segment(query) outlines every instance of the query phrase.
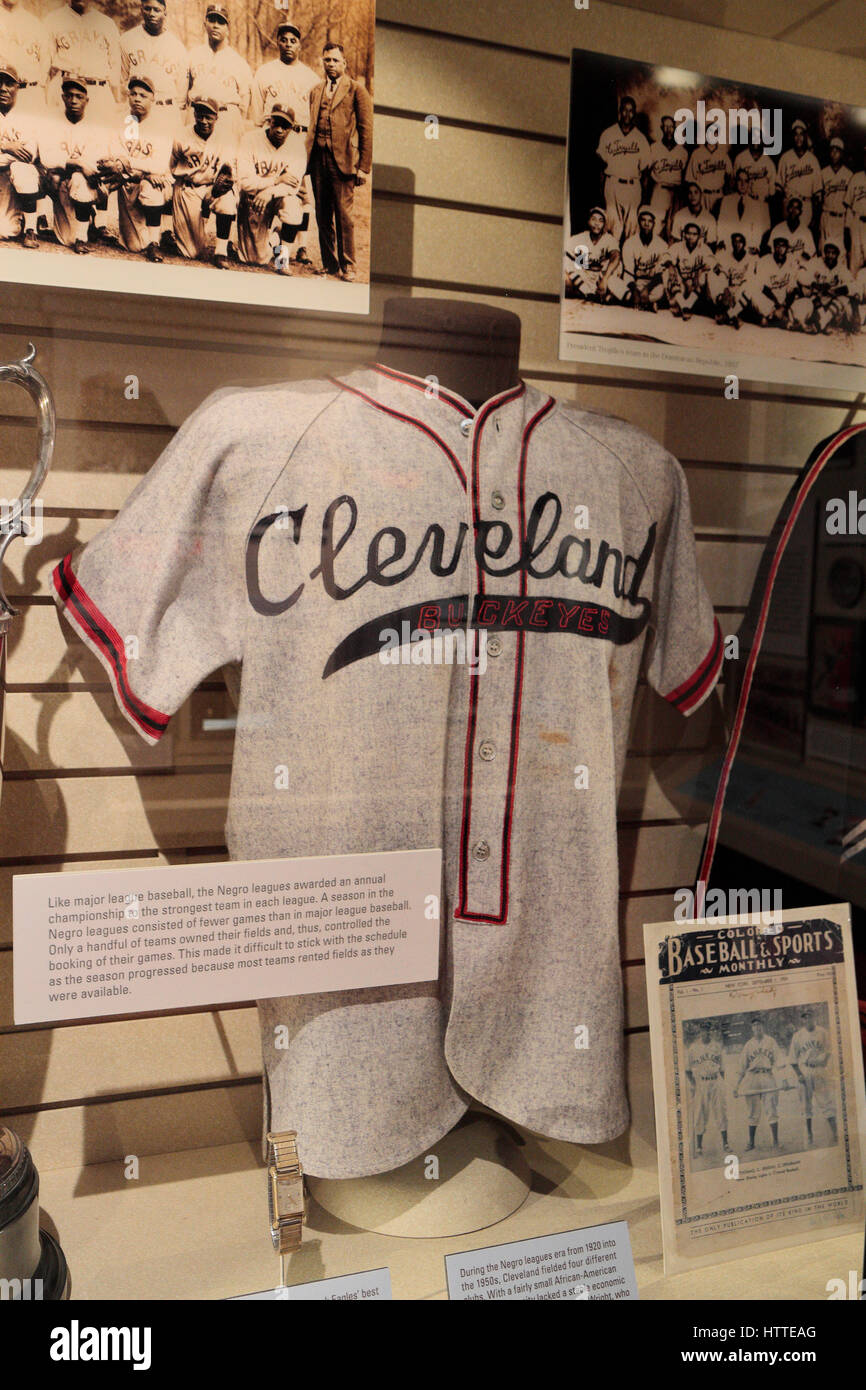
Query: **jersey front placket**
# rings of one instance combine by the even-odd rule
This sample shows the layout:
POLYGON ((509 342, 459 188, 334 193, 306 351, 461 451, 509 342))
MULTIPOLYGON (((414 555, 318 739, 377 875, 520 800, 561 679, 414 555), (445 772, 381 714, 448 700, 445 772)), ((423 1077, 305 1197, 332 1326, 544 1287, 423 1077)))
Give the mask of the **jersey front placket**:
MULTIPOLYGON (((502 923, 507 919, 511 826, 519 746, 525 639, 523 631, 494 630, 486 634, 486 669, 471 668, 469 706, 464 757, 463 805, 459 855, 459 880, 455 916, 460 920, 502 923)), ((497 550, 506 533, 498 528, 508 526, 512 539, 501 561, 489 560, 489 569, 512 566, 523 544, 526 523, 525 482, 526 455, 534 425, 554 404, 549 399, 524 429, 526 394, 523 385, 485 404, 471 423, 468 477, 473 533, 478 538, 480 524, 486 523, 492 551, 497 550)), ((527 577, 523 568, 499 580, 475 559, 469 615, 482 614, 485 597, 504 598, 502 622, 519 619, 520 601, 527 593, 527 577)))

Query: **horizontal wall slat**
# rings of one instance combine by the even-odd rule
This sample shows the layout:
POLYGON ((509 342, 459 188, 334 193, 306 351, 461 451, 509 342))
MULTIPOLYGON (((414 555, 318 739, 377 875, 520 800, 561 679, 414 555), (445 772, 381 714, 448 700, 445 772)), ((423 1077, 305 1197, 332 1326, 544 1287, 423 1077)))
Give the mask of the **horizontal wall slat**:
MULTIPOLYGON (((629 962, 638 962, 644 959, 643 925, 647 923, 672 920, 675 907, 673 891, 649 896, 631 896, 623 898, 620 905, 620 938, 622 960, 629 962)), ((688 883, 676 887, 690 887, 688 883)))
POLYGON ((3 1035, 4 1075, 3 1079, 4 1107, 32 1107, 57 1101, 203 1083, 261 1074, 261 1056, 256 1009, 252 1007, 158 1018, 142 1018, 51 1029, 20 1030, 3 1035))
POLYGON ((507 134, 499 135, 440 124, 437 139, 427 138, 423 112, 412 118, 377 114, 374 133, 375 153, 374 188, 402 193, 409 191, 419 197, 449 199, 500 207, 505 211, 524 210, 539 216, 562 218, 565 165, 565 150, 562 145, 541 143, 507 134))
POLYGON ((137 777, 135 791, 123 796, 124 782, 104 777, 5 782, 0 807, 0 840, 5 860, 53 854, 86 854, 94 857, 106 852, 174 848, 219 843, 223 840, 229 781, 229 773, 193 775, 182 772, 168 777, 150 773, 137 777))
MULTIPOLYGON (((699 23, 680 18, 679 6, 672 5, 673 14, 648 13, 649 4, 638 13, 630 6, 596 0, 580 10, 570 4, 509 7, 507 23, 503 23, 502 0, 474 0, 471 6, 452 0, 428 0, 421 11, 413 0, 379 0, 377 11, 378 31, 388 36, 392 24, 426 31, 431 38, 441 31, 491 45, 507 45, 537 59, 542 55, 563 59, 576 47, 604 53, 619 53, 643 62, 670 65, 789 90, 814 91, 817 74, 827 95, 855 105, 863 105, 863 60, 857 53, 832 53, 753 33, 754 21, 762 12, 744 0, 727 4, 723 11, 707 9, 705 22, 699 23)), ((461 66, 470 63, 478 51, 467 43, 461 66)), ((791 22, 794 7, 786 2, 783 20, 791 22)))
POLYGON ((263 1101, 261 1081, 252 1079, 243 1083, 123 1099, 108 1097, 90 1104, 28 1111, 15 1115, 13 1122, 15 1130, 33 1152, 40 1171, 114 1161, 122 1162, 128 1155, 142 1156, 242 1142, 256 1143, 260 1139, 263 1101))
POLYGON ((191 707, 175 716, 175 727, 184 730, 180 738, 164 736, 154 747, 146 744, 119 713, 113 695, 108 689, 98 692, 11 692, 6 697, 2 766, 6 777, 17 774, 109 769, 151 770, 155 768, 205 766, 231 761, 232 734, 202 730, 203 719, 223 720, 233 716, 235 709, 225 689, 194 694, 191 707))
MULTIPOLYGON (((502 127, 563 135, 567 128, 569 84, 567 64, 551 64, 543 58, 489 47, 482 56, 472 54, 444 28, 433 34, 391 29, 383 26, 377 31, 377 63, 376 102, 386 107, 406 107, 407 86, 411 87, 411 109, 502 127)), ((494 31, 501 32, 502 16, 494 31)), ((425 7, 425 24, 429 11, 425 7)))
POLYGON ((640 830, 633 826, 621 826, 618 833, 618 846, 621 890, 629 892, 642 893, 655 889, 669 888, 671 884, 686 885, 694 882, 706 828, 701 825, 644 825, 640 830))

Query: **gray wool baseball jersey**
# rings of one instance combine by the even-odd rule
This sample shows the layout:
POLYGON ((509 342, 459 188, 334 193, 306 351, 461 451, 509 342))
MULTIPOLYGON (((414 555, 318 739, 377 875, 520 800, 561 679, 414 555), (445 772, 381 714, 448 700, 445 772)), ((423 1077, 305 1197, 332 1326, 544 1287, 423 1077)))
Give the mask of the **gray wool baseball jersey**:
POLYGON ((433 847, 443 848, 441 972, 439 982, 260 1001, 268 1129, 297 1129, 302 1163, 315 1175, 344 1178, 389 1170, 423 1152, 454 1125, 472 1097, 542 1135, 590 1144, 610 1140, 626 1127, 615 817, 633 697, 640 673, 684 715, 706 700, 722 667, 722 639, 697 568, 686 484, 678 462, 632 425, 561 403, 522 383, 475 410, 458 395, 381 366, 326 380, 215 393, 191 416, 108 528, 54 571, 55 594, 66 616, 106 667, 125 717, 152 743, 198 683, 225 663, 243 663, 226 837, 232 858, 244 860, 433 847), (487 664, 425 664, 395 659, 389 645, 439 630, 465 631, 468 623, 485 635, 487 664), (279 765, 289 768, 289 790, 274 787, 279 765), (277 1024, 287 1025, 289 1047, 274 1047, 277 1024), (130 634, 139 639, 135 661, 126 656, 130 634))

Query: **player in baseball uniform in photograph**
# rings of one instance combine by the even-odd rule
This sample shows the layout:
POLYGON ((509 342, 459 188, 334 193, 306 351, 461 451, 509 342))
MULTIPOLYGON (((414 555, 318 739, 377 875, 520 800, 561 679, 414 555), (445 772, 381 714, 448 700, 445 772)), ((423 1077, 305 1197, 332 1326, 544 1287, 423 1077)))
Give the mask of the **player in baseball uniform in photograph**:
POLYGON ((836 1100, 831 1078, 831 1056, 827 1031, 823 1026, 817 1025, 814 1008, 807 1007, 802 1011, 800 1028, 794 1033, 789 1050, 789 1061, 800 1083, 805 1120, 807 1144, 814 1145, 813 1120, 816 1114, 826 1118, 832 1142, 837 1143, 836 1100))
POLYGON ((745 1152, 754 1151, 756 1133, 762 1113, 766 1114, 771 1130, 773 1150, 779 1149, 778 1128, 778 1092, 781 1084, 776 1071, 783 1063, 782 1053, 774 1038, 764 1031, 763 1020, 756 1014, 751 1021, 751 1036, 743 1048, 740 1059, 740 1069, 733 1093, 735 1099, 741 1094, 746 1098, 749 1137, 745 1152))
POLYGON ((606 219, 603 209, 597 207, 590 211, 587 230, 569 238, 565 250, 565 263, 566 297, 579 298, 602 302, 613 299, 621 300, 625 295, 627 286, 617 272, 620 262, 620 250, 617 242, 606 230, 606 219))
POLYGON ((750 294, 757 259, 747 248, 744 233, 735 230, 730 237, 730 249, 723 245, 718 248, 708 274, 708 290, 714 311, 716 323, 725 323, 737 329, 741 327, 741 317, 751 303, 750 294))
POLYGON ((713 254, 706 242, 702 240, 700 227, 696 221, 689 221, 684 224, 682 240, 673 243, 669 248, 670 262, 665 279, 668 303, 674 315, 688 321, 705 300, 707 295, 707 275, 713 260, 713 254))
POLYGON ((802 201, 802 220, 807 228, 812 228, 816 211, 820 204, 823 188, 823 180, 819 162, 809 145, 806 123, 797 118, 792 124, 792 148, 783 152, 779 160, 776 185, 783 196, 783 214, 787 215, 791 197, 796 196, 802 201))
POLYGON ((791 324, 800 327, 809 333, 828 332, 836 328, 848 333, 859 331, 859 319, 857 314, 855 285, 844 263, 840 258, 840 249, 835 242, 828 240, 821 255, 806 263, 800 274, 800 296, 791 303, 791 324))
POLYGON ((743 236, 748 251, 754 255, 760 254, 765 235, 770 229, 770 221, 768 203, 750 194, 751 182, 748 170, 741 166, 734 175, 735 191, 722 199, 718 219, 718 244, 731 250, 733 233, 738 232, 743 236))
MULTIPOLYGON (((275 103, 295 112, 296 124, 306 137, 310 123, 310 94, 321 82, 321 77, 300 59, 301 33, 297 26, 289 20, 283 20, 276 28, 276 40, 279 53, 278 58, 263 64, 254 75, 249 119, 256 125, 261 125, 275 103)), ((308 225, 298 233, 295 244, 294 258, 297 263, 311 265, 306 248, 309 231, 308 225)), ((310 179, 307 174, 305 184, 308 205, 312 207, 312 189, 310 179)))
POLYGON ((218 126, 219 103, 213 95, 198 93, 192 96, 194 122, 191 127, 181 127, 176 133, 171 155, 170 168, 174 183, 173 202, 174 236, 181 253, 189 259, 209 259, 217 269, 228 268, 228 246, 237 212, 236 173, 233 149, 222 146, 218 126))
POLYGON ((698 226, 701 239, 706 242, 710 249, 714 248, 718 240, 718 227, 715 218, 704 208, 702 191, 696 182, 689 182, 686 189, 687 204, 673 215, 670 226, 672 242, 681 241, 686 223, 693 222, 698 226))
POLYGON ((750 292, 751 302, 758 315, 761 326, 789 327, 789 307, 793 298, 798 296, 800 288, 800 262, 789 255, 787 237, 782 233, 776 233, 771 252, 760 257, 757 262, 750 292))
POLYGON ((0 58, 0 238, 20 239, 27 249, 37 249, 37 202, 40 189, 40 174, 37 166, 38 142, 38 125, 33 117, 19 110, 17 102, 19 83, 17 69, 9 62, 0 58))
POLYGON ((803 264, 816 255, 816 248, 813 236, 802 215, 802 204, 799 195, 793 195, 788 198, 786 219, 773 228, 767 238, 767 248, 772 246, 777 234, 787 238, 789 254, 803 264))
POLYGON ((637 210, 641 202, 642 192, 641 175, 650 162, 650 146, 644 135, 635 125, 636 107, 633 98, 625 97, 620 102, 618 122, 606 129, 600 137, 596 152, 604 165, 603 191, 608 230, 621 243, 637 232, 637 210))
POLYGON ((664 273, 670 261, 669 247, 655 232, 655 215, 648 206, 642 206, 638 212, 638 233, 625 241, 622 251, 622 274, 627 287, 626 302, 636 309, 655 312, 663 305, 665 298, 664 273))
POLYGON ((695 183, 700 187, 703 200, 703 207, 713 216, 717 218, 722 199, 732 184, 733 172, 730 157, 717 141, 708 140, 706 144, 696 146, 690 156, 685 176, 686 181, 695 183))
POLYGON ((853 174, 846 189, 843 200, 846 211, 846 232, 849 245, 848 260, 848 267, 854 277, 866 263, 866 150, 864 150, 863 160, 864 168, 853 174))
MULTIPOLYGON (((185 46, 167 26, 167 0, 141 0, 141 23, 123 33, 121 37, 121 77, 123 88, 128 91, 129 78, 144 72, 153 84, 154 98, 151 116, 173 130, 180 122, 180 111, 186 103, 189 83, 188 56, 185 46)), ((172 0, 177 5, 181 0, 172 0)))
POLYGON ((189 51, 189 94, 204 90, 216 96, 220 105, 221 132, 225 142, 240 140, 244 130, 251 100, 252 72, 248 64, 230 43, 230 24, 228 10, 222 3, 207 5, 204 22, 206 40, 189 51))
POLYGON ((745 149, 740 151, 734 158, 733 167, 735 181, 740 170, 745 170, 749 182, 748 189, 749 195, 758 204, 757 215, 766 229, 771 226, 770 201, 776 192, 777 184, 777 170, 772 157, 765 152, 761 136, 756 136, 745 149))
POLYGON ((651 145, 646 175, 651 191, 648 204, 656 215, 656 226, 661 236, 669 239, 669 222, 675 208, 688 159, 688 151, 674 137, 675 123, 672 115, 666 114, 661 117, 661 138, 651 145))
POLYGON ((46 93, 51 61, 51 39, 45 24, 19 0, 0 0, 0 51, 5 61, 13 66, 18 74, 19 86, 16 104, 21 115, 28 113, 44 114, 46 109, 46 93))
POLYGON ((844 197, 853 172, 844 161, 844 141, 836 135, 829 141, 829 164, 822 169, 823 190, 819 237, 819 249, 823 250, 825 240, 830 239, 844 249, 845 206, 844 197))
POLYGON ((149 262, 161 263, 164 259, 159 245, 166 204, 172 202, 172 179, 170 169, 172 146, 171 134, 153 113, 154 85, 148 75, 138 72, 129 81, 129 115, 135 119, 124 121, 119 138, 127 168, 118 188, 118 207, 121 242, 127 250, 144 255, 149 262))
POLYGON ((700 1036, 692 1042, 687 1051, 686 1073, 692 1087, 693 1118, 696 1154, 703 1154, 703 1137, 710 1125, 720 1133, 723 1152, 727 1152, 728 1146, 727 1128, 728 1124, 725 1088, 724 1055, 720 1039, 714 1037, 709 1021, 702 1021, 700 1036))
POLYGON ((253 128, 242 138, 237 159, 238 183, 240 191, 238 221, 238 247, 241 260, 249 264, 268 265, 284 275, 290 273, 290 260, 293 243, 308 211, 305 201, 304 176, 307 164, 305 137, 297 129, 293 109, 273 105, 263 127, 253 128))
POLYGON ((88 94, 87 119, 111 127, 114 122, 119 94, 122 90, 120 72, 121 65, 120 34, 114 21, 91 0, 72 0, 47 14, 46 23, 51 43, 51 80, 48 92, 48 105, 62 107, 62 79, 69 74, 85 81, 88 94))
POLYGON ((69 247, 77 254, 87 254, 98 202, 102 203, 100 161, 118 154, 116 139, 111 129, 90 118, 88 109, 90 88, 84 78, 68 75, 62 79, 63 113, 46 119, 40 124, 39 162, 44 173, 52 205, 54 234, 62 245, 69 247))
POLYGON ((253 77, 250 119, 254 125, 261 125, 274 103, 289 106, 296 112, 297 122, 305 135, 309 127, 310 110, 309 101, 311 91, 321 83, 322 77, 300 59, 301 35, 299 28, 286 18, 277 25, 275 36, 280 56, 261 65, 253 77))

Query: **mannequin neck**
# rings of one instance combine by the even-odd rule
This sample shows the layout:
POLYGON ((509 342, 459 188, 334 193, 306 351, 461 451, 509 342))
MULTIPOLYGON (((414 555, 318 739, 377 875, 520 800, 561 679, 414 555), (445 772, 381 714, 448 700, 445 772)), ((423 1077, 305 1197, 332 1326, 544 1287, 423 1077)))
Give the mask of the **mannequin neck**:
POLYGON ((462 397, 477 409, 486 401, 519 384, 520 321, 514 313, 491 309, 487 306, 450 300, 396 298, 386 301, 382 334, 376 360, 386 367, 423 379, 435 378, 438 384, 462 397))

